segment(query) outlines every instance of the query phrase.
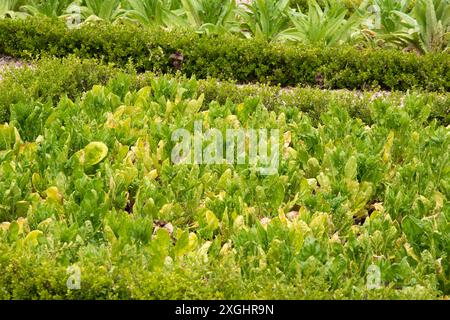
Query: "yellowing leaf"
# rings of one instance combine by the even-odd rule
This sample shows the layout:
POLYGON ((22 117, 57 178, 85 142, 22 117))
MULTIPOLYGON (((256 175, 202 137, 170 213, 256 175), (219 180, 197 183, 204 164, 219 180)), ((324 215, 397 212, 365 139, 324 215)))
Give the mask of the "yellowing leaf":
POLYGON ((258 247, 259 265, 259 269, 262 270, 266 269, 267 265, 267 259, 266 255, 264 251, 261 247, 258 247))
POLYGON ((165 144, 164 140, 160 140, 158 144, 157 153, 157 160, 160 161, 162 160, 165 144))
POLYGON ((195 233, 191 232, 190 234, 189 232, 189 245, 188 243, 189 250, 193 250, 197 246, 198 240, 198 239, 195 233))
POLYGON ((229 254, 231 250, 232 247, 230 242, 229 241, 225 243, 222 247, 219 253, 220 256, 225 256, 229 254))
POLYGON ((326 192, 327 192, 331 191, 331 183, 329 177, 322 172, 320 172, 320 173, 317 177, 317 181, 319 182, 320 186, 320 188, 326 192))
POLYGON ((92 166, 99 163, 100 162, 105 158, 108 152, 108 147, 102 142, 91 142, 83 149, 77 152, 77 155, 79 160, 82 165, 88 166, 92 166))
POLYGON ((63 199, 63 196, 57 187, 53 186, 51 187, 50 187, 45 191, 47 198, 59 203, 61 203, 63 199))
POLYGON ((6 231, 9 229, 10 223, 11 222, 4 222, 0 224, 0 229, 6 231))
POLYGON ((238 103, 236 110, 237 108, 237 113, 242 113, 244 111, 245 107, 244 103, 240 103, 239 105, 238 103))
POLYGON ((204 95, 203 92, 197 100, 193 100, 195 99, 189 101, 187 107, 186 112, 190 114, 198 113, 200 110, 202 106, 204 99, 204 95))
POLYGON ((40 175, 39 173, 33 173, 32 178, 32 185, 35 190, 40 191, 42 190, 44 185, 44 181, 40 175))
POLYGON ((147 86, 145 86, 139 90, 137 94, 137 98, 134 104, 137 106, 142 107, 146 105, 148 105, 148 99, 151 93, 151 87, 147 86))
POLYGON ((104 95, 105 87, 101 85, 94 85, 92 89, 92 91, 93 95, 97 96, 104 95))
POLYGON ((291 131, 288 131, 284 133, 283 138, 283 157, 286 159, 291 155, 295 154, 295 150, 294 149, 290 147, 291 143, 292 137, 291 131))
POLYGON ((158 177, 158 173, 156 169, 154 169, 150 171, 147 176, 150 180, 153 180, 157 178, 158 177))
POLYGON ((236 217, 233 223, 233 228, 237 230, 241 229, 245 224, 244 219, 245 218, 241 215, 240 215, 236 217))
POLYGON ((166 115, 169 115, 171 113, 174 108, 174 105, 169 99, 166 104, 166 115))
POLYGON ((323 235, 328 228, 327 214, 325 213, 320 212, 315 214, 311 221, 309 225, 310 227, 313 231, 316 236, 319 237, 323 236, 323 235))
POLYGON ((232 176, 232 172, 230 169, 226 169, 219 179, 217 186, 222 189, 226 189, 227 185, 231 182, 232 176))
POLYGON ((408 255, 412 257, 415 261, 419 262, 419 259, 415 253, 414 250, 409 243, 405 243, 404 246, 405 249, 408 255))
POLYGON ((198 256, 204 263, 208 262, 208 251, 212 243, 211 241, 207 241, 202 245, 198 251, 198 256))
POLYGON ((434 201, 435 199, 436 207, 435 205, 436 210, 438 210, 442 208, 444 203, 444 196, 439 191, 435 191, 433 195, 434 201))
POLYGON ((347 162, 344 169, 344 174, 347 179, 355 179, 357 175, 357 161, 355 156, 351 156, 347 162))
POLYGON ((219 226, 219 221, 215 214, 210 210, 207 210, 205 216, 206 214, 206 222, 208 226, 208 229, 212 230, 212 231, 216 230, 219 226))
POLYGON ((166 203, 168 204, 164 204, 159 211, 161 217, 165 218, 169 216, 170 216, 171 213, 174 207, 175 206, 171 203, 166 203))
POLYGON ((104 232, 105 237, 108 241, 110 244, 114 244, 117 240, 117 238, 114 233, 110 226, 106 225, 103 229, 103 234, 104 232))
POLYGON ((180 257, 184 254, 189 250, 189 235, 188 231, 184 231, 178 239, 174 248, 174 252, 176 257, 180 257))
POLYGON ((43 232, 39 230, 33 230, 27 235, 25 239, 25 243, 27 243, 33 245, 33 246, 38 244, 38 237, 44 234, 43 233, 43 232))
POLYGON ((44 230, 48 228, 53 222, 53 219, 52 218, 49 218, 45 219, 46 220, 40 222, 37 227, 40 230, 44 230))
POLYGON ((29 230, 27 218, 26 218, 21 217, 17 219, 18 231, 19 234, 21 234, 29 230))
POLYGON ((383 151, 383 161, 386 163, 390 161, 391 156, 391 152, 394 140, 394 135, 395 137, 394 131, 390 131, 389 135, 388 136, 387 141, 384 146, 383 151))
POLYGON ((3 125, 0 125, 0 150, 7 150, 11 148, 14 143, 15 139, 15 128, 8 125, 10 124, 7 123, 3 125))
POLYGON ((281 208, 279 208, 278 211, 278 217, 281 222, 286 224, 288 221, 288 220, 285 214, 283 209, 281 208))

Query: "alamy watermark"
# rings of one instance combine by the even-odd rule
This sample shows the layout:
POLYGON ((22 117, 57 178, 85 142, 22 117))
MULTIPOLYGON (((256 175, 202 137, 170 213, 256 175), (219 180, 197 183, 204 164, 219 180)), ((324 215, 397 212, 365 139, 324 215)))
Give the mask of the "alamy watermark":
POLYGON ((79 27, 81 23, 81 8, 78 4, 74 3, 71 3, 66 10, 66 16, 65 14, 67 27, 70 29, 79 27))
POLYGON ((367 272, 367 281, 366 283, 367 289, 372 290, 381 288, 381 272, 380 268, 376 265, 373 264, 368 267, 367 272))
POLYGON ((67 288, 73 290, 77 290, 81 289, 81 269, 76 265, 72 265, 68 267, 66 271, 69 276, 66 282, 67 288))
POLYGON ((176 143, 172 150, 171 157, 172 162, 176 165, 181 164, 233 164, 242 165, 247 164, 256 169, 261 175, 270 175, 278 173, 280 146, 280 137, 278 129, 227 129, 224 133, 220 130, 215 128, 211 128, 203 132, 202 121, 194 121, 194 133, 182 128, 173 131, 172 136, 172 142, 176 143))

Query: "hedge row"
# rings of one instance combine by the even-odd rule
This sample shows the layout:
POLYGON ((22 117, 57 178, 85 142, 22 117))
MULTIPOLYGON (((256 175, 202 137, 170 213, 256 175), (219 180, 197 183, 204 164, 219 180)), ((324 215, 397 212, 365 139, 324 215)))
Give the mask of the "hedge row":
MULTIPOLYGON (((319 119, 320 115, 327 110, 331 102, 337 102, 353 116, 358 117, 368 124, 373 123, 374 119, 370 112, 371 106, 375 103, 384 103, 398 105, 404 104, 406 99, 412 98, 423 106, 427 105, 431 108, 430 121, 435 119, 440 123, 447 126, 450 122, 450 94, 434 92, 383 92, 336 90, 330 91, 317 88, 282 88, 265 84, 253 84, 239 85, 232 81, 221 81, 212 78, 195 81, 192 90, 205 94, 205 105, 212 101, 217 101, 224 105, 228 99, 235 103, 240 103, 248 99, 258 99, 270 110, 298 108, 303 111, 309 113, 312 119, 319 119)), ((111 65, 103 64, 96 60, 81 59, 73 56, 63 58, 46 58, 33 62, 33 67, 26 67, 19 69, 13 68, 2 73, 3 79, 0 83, 0 123, 10 121, 10 110, 21 104, 34 104, 49 103, 54 106, 64 94, 74 100, 81 97, 84 92, 90 90, 94 84, 105 84, 114 82, 116 87, 123 86, 127 89, 136 90, 151 84, 155 74, 151 72, 143 74, 136 74, 133 67, 126 69, 116 68, 111 65)), ((188 82, 186 76, 178 75, 172 78, 168 76, 169 81, 188 82)))
POLYGON ((332 89, 359 89, 376 88, 405 91, 411 88, 434 91, 450 91, 450 56, 446 53, 429 54, 422 56, 412 53, 390 50, 359 49, 351 47, 327 48, 316 48, 306 47, 296 44, 267 43, 256 39, 241 39, 233 35, 209 36, 178 30, 169 32, 158 29, 147 29, 126 23, 113 25, 100 22, 85 25, 78 29, 68 30, 63 21, 47 19, 42 17, 23 20, 0 20, 0 53, 20 57, 35 57, 46 55, 61 57, 74 54, 82 58, 98 58, 124 67, 131 60, 139 71, 148 71, 170 73, 180 70, 188 76, 194 75, 198 78, 212 77, 224 80, 234 80, 240 83, 262 82, 287 86, 311 86, 332 89))
MULTIPOLYGON (((217 101, 221 104, 225 104, 229 100, 234 103, 240 103, 248 99, 258 99, 268 110, 274 110, 278 112, 299 109, 308 114, 311 120, 318 121, 323 113, 327 112, 332 104, 337 104, 351 116, 361 119, 365 123, 371 126, 376 120, 376 115, 372 114, 373 106, 377 104, 404 106, 407 102, 412 101, 422 106, 429 106, 431 111, 428 121, 436 121, 440 124, 445 126, 450 124, 450 94, 434 92, 404 92, 340 90, 325 90, 317 88, 305 88, 301 87, 283 88, 266 84, 251 84, 239 85, 232 81, 217 81, 217 79, 198 80, 198 92, 205 95, 205 102, 217 101)), ((140 87, 149 82, 149 78, 154 76, 146 73, 144 83, 137 86, 140 87)))
POLYGON ((86 91, 90 90, 94 84, 106 84, 108 80, 117 75, 119 70, 111 65, 102 64, 95 60, 81 59, 72 56, 63 59, 47 58, 32 62, 32 67, 26 65, 22 68, 10 68, 4 69, 1 75, 0 88, 0 123, 9 121, 10 109, 19 104, 24 104, 49 103, 53 106, 65 95, 72 99, 78 98, 86 91))

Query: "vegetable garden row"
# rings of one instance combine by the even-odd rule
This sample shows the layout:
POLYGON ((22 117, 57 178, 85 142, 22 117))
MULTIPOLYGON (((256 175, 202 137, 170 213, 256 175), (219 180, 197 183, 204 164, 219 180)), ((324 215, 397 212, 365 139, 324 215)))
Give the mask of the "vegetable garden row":
MULTIPOLYGON (((450 292, 450 57, 447 50, 450 4, 445 0, 389 1, 285 1, 255 0, 246 5, 228 1, 183 0, 179 1, 19 1, 0 2, 0 58, 7 62, 0 64, 0 282, 0 299, 446 299, 450 292), (179 142, 173 135, 178 130, 194 134, 199 123, 204 131, 225 137, 228 130, 277 130, 280 139, 269 142, 270 153, 279 155, 275 174, 262 174, 248 155, 242 163, 175 163, 173 156, 179 142), (422 31, 421 10, 426 10, 425 24, 435 20, 436 24, 422 31), (434 38, 431 47, 422 32, 434 38), (79 24, 66 24, 79 18, 79 24)), ((223 146, 217 147, 208 136, 199 143, 204 150, 229 151, 223 146)), ((244 153, 249 153, 251 137, 244 137, 244 153)))

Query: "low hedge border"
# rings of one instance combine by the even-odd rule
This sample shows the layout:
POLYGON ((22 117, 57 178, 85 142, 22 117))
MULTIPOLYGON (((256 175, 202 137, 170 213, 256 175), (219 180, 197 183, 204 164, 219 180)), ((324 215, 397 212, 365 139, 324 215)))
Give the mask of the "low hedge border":
POLYGON ((277 43, 268 43, 254 39, 242 39, 232 35, 201 35, 190 31, 176 30, 169 32, 159 29, 148 29, 128 23, 110 24, 99 22, 84 25, 80 28, 69 30, 63 21, 40 17, 23 20, 0 19, 0 54, 31 58, 46 55, 61 57, 74 54, 81 58, 97 58, 123 67, 132 60, 138 71, 149 71, 167 73, 174 73, 178 70, 189 77, 194 75, 201 79, 211 77, 223 80, 234 80, 240 83, 262 82, 284 86, 311 86, 329 89, 365 89, 378 88, 384 90, 398 90, 405 91, 411 89, 435 91, 450 91, 450 55, 446 53, 420 55, 393 50, 358 49, 353 47, 319 48, 305 47, 297 44, 277 43))
MULTIPOLYGON (((324 90, 317 88, 303 88, 299 87, 283 88, 266 84, 251 84, 241 85, 233 81, 219 81, 213 78, 196 81, 195 91, 205 95, 205 105, 214 100, 223 104, 229 99, 236 104, 249 99, 258 98, 270 110, 280 109, 299 108, 303 111, 309 113, 313 119, 319 119, 320 115, 326 111, 331 102, 337 102, 348 111, 351 116, 358 117, 368 124, 374 122, 370 113, 370 105, 374 103, 391 103, 401 106, 408 97, 419 98, 421 104, 430 106, 431 112, 429 120, 435 120, 444 125, 450 124, 450 94, 435 92, 386 92, 335 90, 324 90)), ((45 58, 32 62, 31 66, 6 70, 2 74, 3 79, 0 83, 0 123, 9 121, 10 110, 15 104, 26 103, 51 103, 55 105, 63 94, 74 100, 80 97, 95 84, 106 84, 112 81, 124 81, 128 87, 136 90, 151 83, 152 79, 160 75, 150 72, 138 75, 132 65, 125 69, 102 63, 96 60, 81 59, 74 56, 63 58, 45 58)), ((188 78, 184 75, 179 74, 172 76, 166 76, 172 81, 187 82, 188 78)))
POLYGON ((393 104, 399 106, 403 106, 406 100, 410 98, 419 100, 421 104, 430 106, 431 110, 429 121, 435 120, 442 125, 450 125, 450 94, 431 92, 410 92, 406 93, 402 92, 374 91, 324 90, 316 88, 308 88, 296 87, 287 89, 263 84, 256 85, 252 84, 246 85, 238 85, 232 82, 218 82, 213 79, 199 81, 199 92, 205 93, 205 100, 208 101, 216 100, 220 103, 225 103, 226 99, 230 99, 236 103, 241 102, 248 98, 259 98, 267 108, 278 110, 282 108, 287 110, 291 108, 298 108, 309 114, 312 119, 318 120, 322 113, 326 112, 332 102, 338 102, 341 108, 346 109, 350 116, 359 118, 366 123, 370 124, 374 123, 373 116, 370 111, 370 106, 376 103, 380 103, 393 104))

